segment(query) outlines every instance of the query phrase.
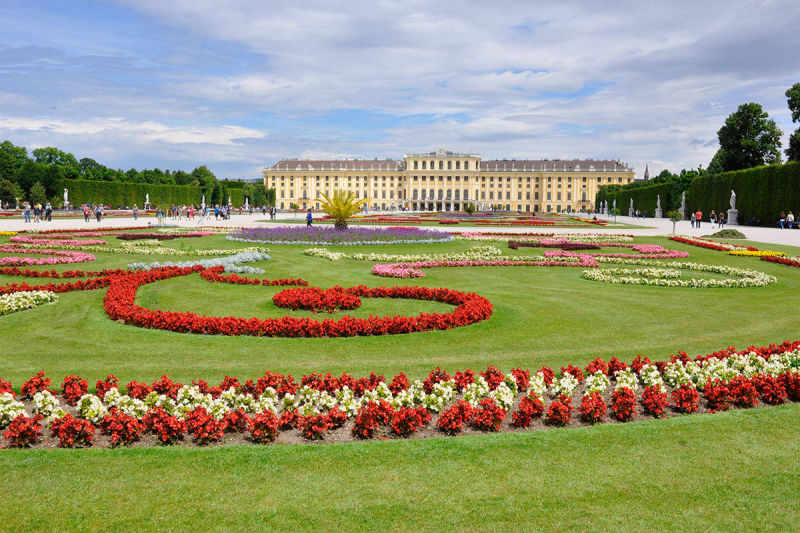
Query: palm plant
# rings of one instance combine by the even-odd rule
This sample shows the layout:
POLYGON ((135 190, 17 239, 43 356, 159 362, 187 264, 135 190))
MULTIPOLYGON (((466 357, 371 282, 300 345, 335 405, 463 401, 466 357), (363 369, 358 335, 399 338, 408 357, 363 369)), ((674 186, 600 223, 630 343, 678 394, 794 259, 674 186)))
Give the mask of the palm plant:
POLYGON ((369 199, 358 199, 357 195, 349 191, 335 190, 332 196, 322 194, 323 201, 320 204, 323 211, 329 216, 335 220, 334 225, 337 230, 343 230, 347 229, 347 219, 360 211, 361 206, 367 203, 369 199))

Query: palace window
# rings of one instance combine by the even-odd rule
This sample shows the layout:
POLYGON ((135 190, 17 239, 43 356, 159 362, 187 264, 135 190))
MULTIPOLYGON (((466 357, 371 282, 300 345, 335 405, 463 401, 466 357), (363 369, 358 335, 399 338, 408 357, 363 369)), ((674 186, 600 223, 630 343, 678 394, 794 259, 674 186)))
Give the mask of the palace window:
POLYGON ((557 195, 557 200, 559 200, 560 201, 562 197, 561 192, 558 192, 557 195))
POLYGON ((464 168, 466 171, 469 167, 469 163, 470 162, 466 161, 464 163, 464 168))
POLYGON ((443 163, 444 163, 443 161, 439 161, 439 168, 441 171, 444 167, 443 163))
POLYGON ((450 170, 452 169, 452 163, 453 162, 449 161, 447 163, 447 169, 450 170))
POLYGON ((458 171, 460 168, 460 161, 456 161, 455 167, 458 171))
POLYGON ((534 198, 535 200, 539 200, 539 192, 535 192, 534 194, 534 198))
POLYGON ((572 197, 571 199, 571 192, 567 192, 567 201, 571 201, 572 197))
POLYGON ((415 160, 413 164, 413 167, 416 171, 418 168, 418 161, 415 160))
POLYGON ((552 198, 552 194, 551 192, 547 192, 547 199, 549 202, 552 198))

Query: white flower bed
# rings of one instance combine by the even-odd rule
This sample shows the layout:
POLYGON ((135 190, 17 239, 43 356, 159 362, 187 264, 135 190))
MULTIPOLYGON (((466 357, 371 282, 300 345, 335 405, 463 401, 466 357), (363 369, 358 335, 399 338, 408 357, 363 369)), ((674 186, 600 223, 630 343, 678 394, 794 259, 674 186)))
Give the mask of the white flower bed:
POLYGON ((672 262, 666 263, 654 260, 642 259, 627 259, 604 257, 596 257, 597 262, 620 264, 663 267, 670 268, 636 269, 613 268, 585 270, 582 276, 586 279, 608 283, 659 286, 705 288, 730 287, 757 287, 770 285, 777 282, 777 278, 762 272, 721 265, 708 265, 696 263, 680 262, 672 262), (711 272, 734 277, 726 279, 698 279, 694 278, 678 279, 675 275, 676 269, 690 270, 704 272, 711 272))
POLYGON ((141 262, 133 263, 127 265, 128 269, 135 270, 149 270, 153 268, 166 267, 192 267, 198 265, 204 268, 210 268, 216 266, 225 266, 225 272, 245 274, 263 274, 264 270, 256 267, 240 266, 243 263, 270 260, 270 256, 264 252, 256 251, 246 251, 231 256, 214 259, 178 262, 157 262, 145 263, 141 262))
MULTIPOLYGON (((461 261, 494 260, 501 259, 505 261, 532 261, 532 256, 504 256, 502 250, 493 246, 474 246, 463 252, 459 252, 424 254, 392 254, 370 253, 355 253, 335 252, 322 248, 312 248, 304 250, 305 255, 337 261, 343 259, 350 259, 374 262, 411 262, 434 261, 461 261)), ((547 258, 536 256, 535 260, 547 261, 547 258)))
POLYGON ((43 304, 56 301, 58 297, 54 292, 48 291, 27 291, 25 292, 16 292, 8 294, 0 295, 0 316, 36 307, 43 304))

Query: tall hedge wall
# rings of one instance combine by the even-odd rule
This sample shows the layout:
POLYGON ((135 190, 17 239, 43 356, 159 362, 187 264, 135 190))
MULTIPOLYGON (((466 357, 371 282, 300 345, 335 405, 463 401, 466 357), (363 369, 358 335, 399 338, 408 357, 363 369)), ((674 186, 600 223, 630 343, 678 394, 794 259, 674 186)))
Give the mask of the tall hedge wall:
POLYGON ((613 207, 614 198, 617 202, 617 207, 622 215, 627 215, 631 198, 633 199, 634 210, 645 210, 648 216, 654 216, 657 203, 657 196, 660 195, 661 199, 661 206, 665 217, 669 210, 679 207, 680 201, 680 196, 676 199, 672 198, 672 187, 668 182, 656 185, 631 189, 625 189, 619 190, 618 188, 608 189, 604 187, 597 193, 596 204, 599 208, 604 200, 608 201, 609 210, 613 207))
MULTIPOLYGON (((122 206, 132 206, 136 203, 141 209, 145 204, 145 198, 148 193, 151 206, 167 207, 172 204, 181 205, 200 205, 204 192, 197 186, 161 185, 107 181, 79 180, 64 179, 59 190, 68 189, 69 200, 72 205, 79 205, 87 202, 109 204, 115 207, 122 206)), ((243 205, 244 201, 242 188, 226 187, 222 181, 224 201, 230 196, 233 206, 243 205)), ((207 194, 206 202, 211 204, 211 199, 207 194)))
POLYGON ((693 211, 700 209, 706 217, 711 210, 728 210, 731 190, 736 192, 736 206, 739 212, 739 225, 756 217, 761 225, 774 227, 782 210, 787 214, 790 210, 797 216, 800 211, 800 162, 790 162, 783 165, 779 164, 752 168, 696 178, 692 183, 687 194, 687 207, 693 211))

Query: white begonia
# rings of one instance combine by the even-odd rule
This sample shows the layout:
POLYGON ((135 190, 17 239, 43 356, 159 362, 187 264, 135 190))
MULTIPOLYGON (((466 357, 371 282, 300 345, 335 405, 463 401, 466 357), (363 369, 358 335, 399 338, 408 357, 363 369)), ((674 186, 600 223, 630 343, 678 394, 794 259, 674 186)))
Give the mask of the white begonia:
POLYGON ((98 396, 91 394, 84 394, 78 401, 76 407, 81 417, 95 424, 97 424, 109 413, 106 407, 98 396))
POLYGON ((584 394, 588 395, 592 393, 596 393, 603 394, 610 385, 610 381, 604 372, 598 370, 588 377, 585 380, 586 389, 584 394))
POLYGON ((663 375, 664 380, 672 387, 676 388, 684 384, 692 384, 691 376, 689 375, 684 366, 679 360, 666 365, 663 375))
POLYGON ((638 390, 638 376, 631 370, 627 369, 625 370, 618 370, 614 372, 616 383, 615 390, 623 388, 629 388, 634 391, 638 390))
POLYGON ((540 371, 533 375, 531 379, 529 385, 529 394, 533 394, 543 400, 547 387, 545 378, 544 374, 540 371))
POLYGON ((15 418, 19 415, 24 413, 24 404, 15 400, 12 394, 8 392, 0 393, 0 428, 4 428, 15 418))
POLYGON ((488 397, 492 398, 498 406, 505 410, 510 410, 516 398, 516 394, 504 381, 494 390, 489 392, 488 397))
POLYGON ((515 396, 519 393, 519 389, 517 384, 516 379, 511 372, 507 372, 509 373, 504 374, 504 382, 507 387, 511 390, 514 396, 515 396))
POLYGON ((663 378, 655 365, 648 364, 644 364, 639 372, 639 376, 642 382, 645 387, 650 387, 658 385, 663 387, 663 378))
POLYGON ((48 303, 56 301, 58 297, 54 292, 48 291, 21 291, 0 295, 0 316, 33 308, 48 303))
POLYGON ((557 397, 563 394, 564 395, 571 396, 579 383, 576 377, 568 373, 561 378, 553 381, 551 388, 551 393, 553 397, 557 397))
POLYGON ((464 391, 463 398, 466 401, 473 407, 478 407, 480 401, 488 397, 490 390, 488 384, 482 376, 478 376, 475 382, 467 386, 464 391))
POLYGON ((287 411, 294 409, 296 405, 296 399, 295 395, 291 393, 288 393, 283 396, 282 403, 282 410, 287 411))
POLYGON ((380 382, 375 389, 378 398, 383 399, 390 400, 393 396, 391 391, 388 386, 385 382, 380 382))
POLYGON ((47 419, 56 409, 60 408, 60 402, 48 389, 35 393, 33 398, 34 410, 34 414, 40 414, 47 419))

